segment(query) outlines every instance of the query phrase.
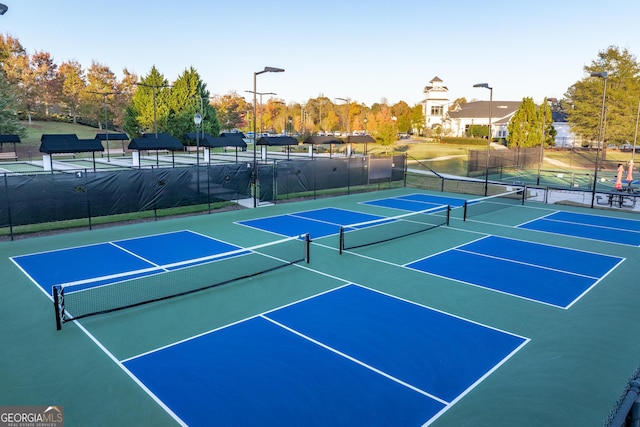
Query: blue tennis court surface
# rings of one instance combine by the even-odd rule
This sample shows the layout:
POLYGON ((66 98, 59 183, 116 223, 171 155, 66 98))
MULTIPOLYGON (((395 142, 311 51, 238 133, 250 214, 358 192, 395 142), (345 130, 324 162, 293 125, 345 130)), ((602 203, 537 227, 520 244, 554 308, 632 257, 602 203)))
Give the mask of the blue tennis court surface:
POLYGON ((180 231, 117 241, 13 257, 12 260, 37 284, 49 295, 53 285, 84 281, 92 282, 86 286, 94 286, 151 274, 197 264, 204 258, 237 250, 237 255, 242 254, 242 248, 190 231, 180 231))
POLYGON ((429 273, 558 307, 567 308, 597 283, 623 260, 622 258, 493 236, 489 236, 450 250, 407 264, 406 267, 429 273))
POLYGON ((460 207, 464 205, 464 199, 450 197, 430 195, 416 193, 407 195, 362 202, 364 204, 390 208, 414 212, 417 212, 445 205, 449 205, 452 207, 460 207))
POLYGON ((189 425, 303 425, 307 424, 341 426, 368 425, 421 425, 431 422, 527 343, 528 339, 469 321, 355 285, 349 285, 205 334, 122 361, 125 367, 132 373, 183 422, 189 425))
POLYGON ((556 212, 541 218, 519 225, 520 228, 553 233, 602 241, 636 246, 640 246, 640 221, 636 220, 601 216, 568 212, 556 212))
POLYGON ((261 218, 238 222, 239 224, 289 237, 310 233, 311 238, 319 238, 339 234, 340 227, 385 218, 381 216, 369 214, 349 210, 334 208, 324 208, 308 211, 303 211, 295 213, 261 218))
MULTIPOLYGON (((311 239, 339 234, 340 227, 359 225, 368 221, 377 221, 387 217, 376 215, 336 208, 324 208, 313 210, 237 222, 239 224, 289 237, 310 233, 311 239)), ((464 205, 464 199, 429 195, 416 193, 410 195, 367 201, 362 203, 374 206, 385 207, 413 212, 417 212, 449 205, 455 207, 464 205)), ((364 223, 361 227, 367 227, 364 223)))

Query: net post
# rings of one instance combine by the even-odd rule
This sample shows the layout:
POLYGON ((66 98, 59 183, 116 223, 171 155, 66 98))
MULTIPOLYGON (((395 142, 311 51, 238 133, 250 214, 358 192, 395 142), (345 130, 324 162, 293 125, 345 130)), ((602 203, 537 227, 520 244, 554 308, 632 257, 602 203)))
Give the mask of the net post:
POLYGON ((526 183, 523 187, 522 192, 522 197, 521 204, 524 205, 525 203, 526 194, 527 190, 527 186, 526 183))
POLYGON ((59 286, 55 285, 52 288, 53 303, 54 307, 54 311, 56 319, 56 330, 61 330, 62 326, 61 317, 62 314, 61 309, 62 309, 58 300, 63 297, 63 290, 59 286))
POLYGON ((466 199, 464 203, 463 216, 463 221, 466 221, 467 216, 467 212, 468 202, 466 199))
POLYGON ((450 222, 450 219, 451 205, 447 205, 446 222, 446 226, 449 226, 450 222))
POLYGON ((307 264, 310 263, 310 244, 311 242, 310 235, 311 234, 307 233, 304 238, 305 244, 305 260, 307 264))
POLYGON ((341 254, 343 253, 344 243, 344 227, 341 226, 340 228, 339 235, 339 254, 341 254))

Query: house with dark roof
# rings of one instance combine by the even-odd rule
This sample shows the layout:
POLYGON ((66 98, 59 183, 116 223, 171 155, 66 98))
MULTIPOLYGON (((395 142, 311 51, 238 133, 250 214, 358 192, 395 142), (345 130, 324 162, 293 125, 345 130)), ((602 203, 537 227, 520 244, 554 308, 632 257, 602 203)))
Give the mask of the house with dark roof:
POLYGON ((500 139, 506 138, 507 134, 508 123, 521 105, 521 101, 497 101, 474 101, 463 104, 457 105, 450 111, 446 111, 443 120, 443 127, 445 135, 460 137, 465 136, 470 126, 474 125, 487 126, 489 123, 489 116, 491 115, 492 138, 500 139))

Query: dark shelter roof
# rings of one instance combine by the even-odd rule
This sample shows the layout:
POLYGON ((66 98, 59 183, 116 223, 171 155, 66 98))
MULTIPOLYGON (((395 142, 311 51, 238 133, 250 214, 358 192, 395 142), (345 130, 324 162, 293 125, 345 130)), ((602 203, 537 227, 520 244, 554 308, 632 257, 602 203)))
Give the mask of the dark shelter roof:
POLYGON ((124 133, 97 133, 95 138, 101 141, 107 140, 107 134, 108 136, 108 140, 121 140, 119 141, 129 140, 128 134, 124 133))
POLYGON ((347 137, 347 143, 366 143, 375 142, 375 139, 369 135, 350 135, 348 136, 347 137))
POLYGON ((73 153, 88 152, 105 151, 100 141, 96 139, 78 139, 76 134, 43 134, 41 137, 41 143, 39 151, 46 154, 63 153, 73 153))
POLYGON ((316 144, 314 145, 323 144, 344 144, 344 141, 341 140, 331 136, 319 136, 315 135, 317 136, 310 136, 304 141, 303 142, 307 144, 316 144))
POLYGON ((132 139, 128 146, 129 149, 134 150, 161 150, 180 151, 184 150, 184 146, 179 140, 167 133, 160 133, 156 134, 152 133, 150 134, 145 134, 141 137, 132 139))
POLYGON ((283 146, 298 145, 298 140, 295 138, 287 136, 281 136, 277 137, 261 137, 256 143, 256 145, 279 146, 283 146))
POLYGON ((20 143, 21 141, 19 135, 12 135, 6 134, 8 135, 0 135, 0 144, 5 143, 20 143))
POLYGON ((205 138, 201 145, 213 148, 218 147, 239 147, 246 148, 247 146, 246 142, 240 137, 210 137, 205 138))
POLYGON ((224 132, 220 134, 220 137, 233 137, 246 138, 246 136, 241 132, 224 132))

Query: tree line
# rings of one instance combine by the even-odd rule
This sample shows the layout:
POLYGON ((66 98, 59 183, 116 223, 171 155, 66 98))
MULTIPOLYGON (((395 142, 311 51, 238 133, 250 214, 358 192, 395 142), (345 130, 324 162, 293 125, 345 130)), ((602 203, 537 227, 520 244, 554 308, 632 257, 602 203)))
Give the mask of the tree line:
POLYGON ((203 116, 202 127, 205 132, 215 135, 222 131, 236 131, 251 132, 254 127, 260 132, 301 136, 319 133, 337 133, 356 132, 372 134, 382 142, 393 142, 399 132, 424 133, 424 118, 422 105, 418 104, 412 107, 403 101, 390 105, 384 100, 369 107, 354 100, 331 99, 323 95, 310 99, 305 103, 288 103, 284 100, 272 97, 256 106, 256 118, 253 111, 253 94, 248 100, 234 92, 223 95, 211 94, 197 71, 191 67, 187 69, 173 81, 169 81, 154 65, 143 78, 124 68, 121 79, 106 65, 94 61, 86 70, 78 61, 67 61, 57 64, 46 50, 29 54, 16 37, 0 34, 0 106, 4 119, 0 118, 0 133, 24 133, 19 122, 30 124, 32 120, 57 120, 89 125, 102 129, 124 131, 132 138, 147 132, 167 132, 182 140, 185 133, 194 131, 194 116, 197 111, 203 116))
MULTIPOLYGON (((247 133, 256 128, 258 132, 304 136, 319 133, 369 133, 384 143, 392 143, 398 133, 411 133, 429 136, 422 104, 410 106, 403 100, 391 106, 384 99, 370 107, 355 100, 332 99, 322 94, 303 103, 288 103, 282 99, 272 97, 256 106, 256 118, 253 111, 252 94, 248 100, 234 92, 223 95, 211 94, 197 71, 190 67, 171 83, 154 65, 146 76, 140 77, 124 68, 121 79, 106 65, 94 62, 86 69, 76 61, 67 61, 57 64, 47 51, 38 51, 30 55, 15 37, 0 34, 0 133, 24 133, 20 121, 30 124, 32 120, 61 120, 127 132, 131 138, 146 132, 167 132, 183 140, 184 133, 194 131, 193 115, 198 111, 203 117, 203 130, 215 136, 221 131, 239 130, 247 133)), ((592 145, 601 138, 601 143, 618 145, 631 144, 636 138, 636 125, 640 103, 640 66, 635 56, 626 49, 611 46, 599 53, 596 59, 584 67, 585 77, 571 85, 562 100, 547 100, 537 107, 530 98, 524 98, 519 109, 509 124, 507 142, 510 147, 526 147, 540 145, 544 134, 544 144, 550 144, 554 132, 551 111, 565 113, 572 132, 592 145), (604 126, 600 127, 601 111, 605 83, 606 90, 604 126), (592 77, 592 73, 606 73, 606 79, 592 77)))

